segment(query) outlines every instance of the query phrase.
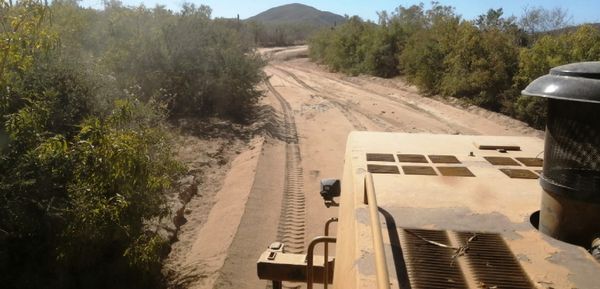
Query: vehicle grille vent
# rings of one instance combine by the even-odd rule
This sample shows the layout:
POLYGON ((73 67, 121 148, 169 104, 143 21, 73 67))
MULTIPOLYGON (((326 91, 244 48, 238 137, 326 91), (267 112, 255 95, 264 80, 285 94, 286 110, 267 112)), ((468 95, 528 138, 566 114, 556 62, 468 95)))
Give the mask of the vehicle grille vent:
MULTIPOLYGON (((482 288, 500 288, 523 289, 536 288, 532 283, 500 235, 491 233, 477 233, 477 236, 468 245, 468 250, 466 254, 468 264, 478 282, 478 285, 482 288)), ((466 243, 467 240, 473 236, 473 233, 465 232, 458 232, 459 239, 466 243)))
POLYGON ((454 250, 434 245, 426 241, 426 240, 443 244, 450 244, 448 236, 445 231, 412 229, 410 230, 405 230, 403 236, 404 242, 402 245, 405 256, 406 267, 412 289, 459 288, 468 288, 464 276, 457 263, 452 263, 454 250))
POLYGON ((493 233, 454 232, 454 231, 414 229, 402 229, 399 235, 407 273, 411 289, 460 288, 490 288, 531 289, 536 288, 532 283, 500 235, 493 233))

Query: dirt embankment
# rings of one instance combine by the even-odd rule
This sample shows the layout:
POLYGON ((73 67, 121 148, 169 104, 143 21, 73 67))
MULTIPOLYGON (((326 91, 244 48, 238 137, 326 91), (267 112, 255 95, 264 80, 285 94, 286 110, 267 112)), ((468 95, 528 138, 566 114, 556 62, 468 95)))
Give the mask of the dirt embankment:
MULTIPOLYGON (((166 266, 169 271, 173 287, 198 288, 211 288, 218 276, 217 272, 223 265, 227 251, 236 232, 251 188, 259 154, 262 150, 263 137, 256 137, 250 141, 244 151, 235 156, 229 166, 219 166, 216 171, 209 172, 213 179, 201 185, 211 194, 195 197, 187 204, 185 216, 189 222, 180 228, 182 228, 178 242, 174 244, 166 266), (219 180, 219 176, 223 177, 223 181, 219 180)), ((227 146, 227 150, 232 148, 227 146)))
POLYGON ((261 150, 264 136, 273 113, 266 109, 261 109, 257 120, 252 126, 244 126, 214 119, 183 119, 173 128, 176 138, 177 158, 187 167, 187 172, 179 181, 179 189, 167 195, 172 212, 172 219, 165 224, 165 234, 173 242, 170 253, 165 262, 164 272, 171 288, 189 288, 197 282, 208 283, 206 279, 223 264, 216 255, 224 255, 222 251, 228 249, 218 247, 230 243, 236 229, 236 212, 243 212, 242 204, 230 198, 243 197, 244 190, 248 191, 252 180, 252 172, 255 166, 257 150, 261 150), (217 237, 222 240, 216 243, 209 236, 217 237), (206 231, 213 231, 223 235, 207 234, 206 231), (232 176, 235 171, 239 172, 240 177, 232 176), (231 210, 235 214, 223 214, 231 210), (211 256, 212 252, 219 253, 211 256), (221 226, 222 221, 227 222, 221 226), (232 207, 226 206, 233 203, 232 207))
POLYGON ((262 52, 271 60, 265 71, 269 78, 262 88, 267 96, 262 100, 261 117, 258 122, 242 131, 254 131, 245 138, 236 138, 228 135, 209 139, 191 134, 182 137, 180 157, 190 168, 190 175, 182 181, 189 189, 190 200, 183 211, 181 228, 165 267, 173 288, 263 288, 267 283, 256 278, 256 259, 272 241, 284 241, 290 252, 303 252, 312 237, 322 234, 324 221, 338 215, 335 208, 325 208, 319 194, 319 179, 327 177, 341 177, 346 136, 351 130, 365 130, 394 132, 542 136, 542 132, 532 129, 523 123, 499 114, 474 107, 464 107, 454 100, 422 97, 415 87, 406 84, 400 79, 384 79, 366 76, 352 77, 330 72, 306 59, 306 47, 266 49, 262 52))

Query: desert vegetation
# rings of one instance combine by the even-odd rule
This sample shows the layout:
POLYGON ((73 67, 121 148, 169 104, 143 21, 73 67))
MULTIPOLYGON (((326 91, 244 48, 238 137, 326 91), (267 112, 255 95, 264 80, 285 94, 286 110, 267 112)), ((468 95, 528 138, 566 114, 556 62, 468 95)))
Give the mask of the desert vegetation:
POLYGON ((103 10, 81 8, 77 1, 59 0, 50 2, 33 0, 11 1, 2 0, 0 6, 0 271, 2 288, 153 288, 161 285, 161 260, 168 251, 168 242, 153 225, 160 219, 170 215, 163 192, 172 189, 184 167, 174 159, 172 137, 167 127, 169 121, 182 117, 215 117, 241 123, 248 121, 261 94, 255 87, 263 78, 263 62, 237 30, 211 18, 211 9, 206 6, 184 5, 179 13, 160 7, 126 7, 117 1, 106 1, 103 10))
POLYGON ((265 23, 251 20, 244 23, 243 26, 243 34, 250 40, 258 46, 265 47, 288 46, 305 44, 307 39, 316 31, 317 31, 323 26, 318 26, 308 23, 265 23))
POLYGON ((474 20, 466 20, 456 13, 453 7, 432 2, 431 8, 425 9, 423 4, 406 7, 400 6, 390 13, 384 11, 379 13, 379 23, 365 21, 356 16, 334 29, 323 29, 309 40, 311 58, 328 66, 333 70, 353 74, 369 74, 384 77, 403 76, 411 83, 427 94, 457 97, 471 103, 521 119, 538 128, 544 127, 545 104, 542 100, 521 96, 520 92, 532 80, 547 73, 551 67, 572 62, 600 60, 600 31, 596 26, 584 25, 574 28, 568 28, 569 22, 568 11, 561 9, 527 8, 520 18, 506 17, 501 9, 491 9, 474 20))

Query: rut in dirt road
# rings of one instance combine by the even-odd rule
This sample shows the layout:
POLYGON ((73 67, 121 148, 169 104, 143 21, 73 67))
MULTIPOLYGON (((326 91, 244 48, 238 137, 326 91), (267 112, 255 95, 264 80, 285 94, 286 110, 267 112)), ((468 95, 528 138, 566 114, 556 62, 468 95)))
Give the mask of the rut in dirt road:
MULTIPOLYGON (((380 128, 381 130, 390 132, 398 130, 403 125, 395 120, 381 116, 375 116, 361 108, 350 104, 345 104, 338 98, 344 98, 334 94, 336 97, 325 96, 325 95, 319 93, 314 95, 323 99, 331 103, 337 107, 347 120, 351 123, 355 130, 367 131, 368 129, 354 114, 362 115, 365 118, 370 120, 380 128)), ((309 85, 292 72, 279 67, 271 66, 275 69, 287 75, 293 79, 304 88, 314 92, 318 92, 318 90, 309 85)), ((367 90, 361 89, 362 90, 368 92, 367 90)))
POLYGON ((301 155, 300 148, 298 144, 298 136, 293 111, 290 105, 276 89, 272 85, 268 79, 265 82, 268 88, 280 103, 284 114, 286 143, 286 159, 284 188, 281 213, 278 227, 277 240, 286 244, 286 251, 292 253, 303 253, 304 249, 305 229, 305 199, 303 187, 303 170, 301 166, 301 155))
MULTIPOLYGON (((330 80, 345 86, 349 86, 353 88, 384 99, 388 100, 412 111, 420 113, 429 117, 445 125, 449 129, 454 132, 459 132, 470 134, 478 134, 477 132, 465 126, 455 123, 450 122, 447 120, 442 118, 428 110, 423 108, 416 104, 399 98, 384 94, 378 92, 356 84, 352 82, 338 79, 326 76, 320 75, 320 77, 324 77, 330 80)), ((315 92, 316 90, 297 77, 294 73, 286 69, 279 67, 271 66, 276 69, 285 73, 294 79, 301 85, 315 92)), ((389 125, 396 126, 393 120, 381 117, 381 119, 371 119, 379 125, 383 124, 386 131, 395 131, 389 129, 389 125)), ((313 72, 297 67, 290 67, 287 65, 281 65, 287 68, 294 69, 308 73, 312 73, 313 72)), ((369 115, 359 110, 354 110, 357 112, 369 118, 369 115)), ((331 101, 336 102, 330 98, 319 95, 322 97, 331 101)))
MULTIPOLYGON (((361 123, 350 111, 350 109, 338 101, 332 99, 332 98, 319 94, 315 94, 315 96, 326 100, 336 106, 338 109, 351 124, 354 128, 356 130, 364 131, 368 130, 366 126, 361 123)), ((316 93, 317 90, 302 80, 298 78, 295 74, 291 72, 278 67, 272 66, 274 68, 284 73, 289 76, 293 79, 299 84, 303 87, 307 89, 316 93)))

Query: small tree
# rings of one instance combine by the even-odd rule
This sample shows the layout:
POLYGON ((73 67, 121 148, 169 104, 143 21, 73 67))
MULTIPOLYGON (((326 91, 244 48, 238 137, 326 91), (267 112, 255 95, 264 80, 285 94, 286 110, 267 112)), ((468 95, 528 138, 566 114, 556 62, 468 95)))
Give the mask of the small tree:
POLYGON ((427 18, 426 29, 419 30, 409 38, 406 45, 399 56, 399 70, 406 75, 408 80, 420 87, 424 92, 435 94, 440 92, 440 85, 443 73, 446 71, 445 59, 456 39, 460 21, 460 17, 455 14, 453 8, 449 6, 443 6, 434 2, 434 6, 424 14, 427 18))
POLYGON ((529 45, 532 45, 539 36, 541 32, 548 32, 565 28, 572 24, 572 18, 567 9, 557 7, 550 10, 542 7, 525 7, 521 16, 518 22, 519 26, 530 36, 529 45))
MULTIPOLYGON (((548 73, 551 68, 568 63, 586 61, 600 61, 600 30, 592 26, 584 25, 575 31, 557 35, 546 35, 542 37, 530 48, 522 49, 520 54, 519 71, 514 80, 514 86, 519 91, 536 78, 548 73)), ((519 96, 515 105, 517 116, 537 127, 542 127, 545 123, 545 103, 542 99, 523 96, 519 96)))
POLYGON ((456 40, 452 45, 445 59, 446 71, 443 75, 441 83, 441 92, 446 95, 465 97, 479 105, 497 111, 501 109, 501 104, 506 101, 502 99, 505 90, 510 89, 513 77, 517 70, 518 64, 518 49, 511 34, 504 32, 504 29, 511 26, 512 20, 502 18, 502 10, 490 10, 486 17, 481 16, 476 22, 480 29, 470 22, 463 22, 459 27, 456 40))

